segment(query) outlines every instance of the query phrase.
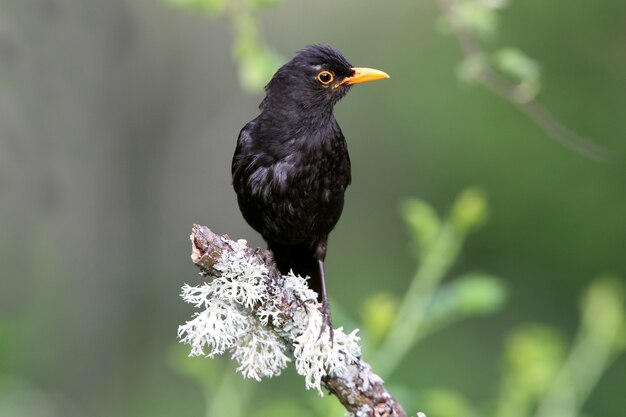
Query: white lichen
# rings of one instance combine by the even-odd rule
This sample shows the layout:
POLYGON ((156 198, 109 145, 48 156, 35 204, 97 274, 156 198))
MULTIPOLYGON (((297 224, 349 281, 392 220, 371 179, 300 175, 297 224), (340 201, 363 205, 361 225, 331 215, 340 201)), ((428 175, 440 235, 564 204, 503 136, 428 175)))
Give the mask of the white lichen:
POLYGON ((210 299, 203 303, 206 307, 203 311, 194 314, 194 318, 178 328, 178 335, 182 343, 189 344, 192 348, 190 356, 197 356, 205 354, 205 348, 209 350, 207 356, 212 357, 217 354, 221 354, 233 346, 237 340, 247 333, 249 327, 246 315, 236 308, 220 299, 210 299))
POLYGON ((234 252, 226 252, 214 266, 218 273, 209 281, 196 286, 183 285, 182 299, 200 309, 187 324, 179 326, 178 333, 181 342, 191 346, 190 356, 204 355, 211 357, 228 351, 239 364, 237 369, 244 377, 258 380, 280 374, 290 360, 288 353, 293 355, 297 372, 305 377, 305 384, 308 389, 315 389, 322 396, 321 385, 322 378, 327 375, 340 377, 347 374, 349 365, 355 363, 360 355, 359 339, 355 331, 345 334, 342 328, 335 329, 332 342, 327 328, 320 336, 323 317, 317 302, 317 294, 308 287, 305 279, 291 273, 282 277, 278 282, 270 280, 266 267, 253 261, 245 252, 246 242, 242 240, 228 243, 234 252), (295 300, 297 306, 284 311, 295 300))
POLYGON ((301 318, 300 322, 307 321, 307 327, 296 335, 293 342, 295 362, 297 372, 305 377, 305 384, 308 389, 316 389, 322 394, 320 387, 322 377, 328 375, 342 377, 348 374, 348 366, 356 361, 360 355, 360 349, 358 342, 357 329, 346 336, 342 328, 334 329, 332 342, 327 327, 321 335, 321 328, 323 321, 323 314, 314 306, 305 304, 305 308, 298 312, 305 316, 301 318))
POLYGON ((244 377, 254 379, 258 381, 265 377, 271 377, 279 374, 287 365, 290 360, 285 353, 286 347, 283 341, 273 332, 266 328, 259 326, 255 326, 253 330, 247 333, 237 341, 235 349, 233 349, 232 358, 240 364, 236 371, 241 372, 244 377))
POLYGON ((299 276, 294 275, 292 271, 286 276, 284 277, 285 281, 282 286, 285 291, 290 291, 298 298, 302 301, 307 301, 315 303, 317 299, 317 293, 309 288, 307 283, 307 279, 299 276))

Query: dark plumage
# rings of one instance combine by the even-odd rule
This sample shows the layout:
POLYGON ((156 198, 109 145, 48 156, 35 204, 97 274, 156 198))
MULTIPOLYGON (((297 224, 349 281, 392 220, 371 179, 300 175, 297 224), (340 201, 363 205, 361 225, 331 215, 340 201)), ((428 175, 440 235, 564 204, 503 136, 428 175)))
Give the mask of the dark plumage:
POLYGON ((353 67, 339 51, 329 46, 314 45, 304 48, 290 61, 278 70, 266 87, 266 95, 260 106, 261 114, 241 129, 232 163, 232 178, 240 209, 245 219, 267 242, 279 270, 284 274, 290 272, 311 277, 309 284, 321 297, 328 325, 330 318, 325 290, 323 263, 326 255, 328 236, 338 221, 343 208, 345 189, 351 182, 350 163, 346 142, 339 126, 333 115, 333 107, 348 91, 352 84, 388 77, 380 71, 353 67))

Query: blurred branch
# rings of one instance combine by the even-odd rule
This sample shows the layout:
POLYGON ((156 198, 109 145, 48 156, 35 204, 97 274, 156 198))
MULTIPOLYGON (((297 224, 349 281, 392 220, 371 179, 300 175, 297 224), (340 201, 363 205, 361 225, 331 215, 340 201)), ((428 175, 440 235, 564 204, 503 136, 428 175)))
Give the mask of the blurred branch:
MULTIPOLYGON (((271 259, 270 253, 264 250, 245 247, 240 252, 241 244, 230 240, 227 235, 219 236, 206 227, 194 225, 192 235, 192 262, 205 274, 210 274, 216 279, 224 278, 222 268, 217 266, 226 259, 240 259, 243 255, 247 263, 264 266, 267 270, 267 279, 272 282, 270 290, 274 301, 280 306, 280 318, 284 323, 281 328, 298 328, 299 324, 294 318, 307 300, 302 299, 298 293, 281 285, 285 282, 271 259)), ((382 379, 371 371, 371 367, 358 356, 353 362, 346 359, 347 353, 341 351, 347 366, 347 371, 341 375, 328 374, 322 377, 321 384, 338 398, 348 412, 353 416, 374 417, 408 417, 399 404, 384 387, 382 379)), ((271 322, 266 326, 288 345, 292 351, 296 348, 292 339, 271 322)), ((335 345, 337 345, 337 332, 335 332, 335 345)), ((261 305, 259 309, 270 308, 261 305)))
MULTIPOLYGON (((495 70, 484 58, 486 54, 482 47, 476 32, 478 29, 473 27, 462 13, 460 4, 458 0, 437 0, 438 5, 458 42, 466 63, 471 65, 471 78, 495 94, 508 101, 546 132, 549 137, 558 143, 586 157, 599 162, 608 162, 611 158, 611 154, 607 149, 576 133, 565 125, 546 108, 535 100, 536 88, 531 92, 524 90, 521 84, 515 84, 495 70)), ((506 2, 502 1, 493 1, 493 8, 500 7, 506 2)))
POLYGON ((508 334, 505 342, 503 378, 500 385, 500 389, 493 416, 498 417, 529 417, 536 406, 537 402, 546 392, 552 384, 556 374, 563 363, 566 349, 565 342, 558 331, 548 326, 535 324, 526 324, 516 329, 508 334))
POLYGON ((485 313, 496 310, 502 303, 504 298, 504 291, 497 279, 483 276, 455 281, 457 285, 442 289, 440 284, 459 254, 466 237, 483 223, 487 216, 487 202, 479 190, 470 188, 461 194, 453 206, 448 218, 441 222, 433 209, 424 202, 414 199, 407 201, 404 207, 404 216, 412 231, 420 259, 420 263, 389 330, 376 354, 376 364, 384 378, 395 370, 412 347, 427 333, 472 314, 485 313), (436 307, 432 301, 439 299, 436 307), (442 304, 444 298, 448 299, 442 304))
POLYGON ((536 417, 575 417, 579 415, 582 407, 603 374, 613 361, 625 348, 624 342, 620 337, 623 329, 626 313, 624 305, 625 296, 623 284, 617 279, 611 278, 606 278, 594 281, 584 295, 582 306, 582 320, 581 325, 568 357, 559 372, 554 382, 538 406, 536 417))
POLYGON ((438 285, 457 256, 461 247, 463 238, 450 226, 446 225, 437 238, 433 248, 423 260, 416 272, 407 291, 405 298, 401 304, 395 321, 389 333, 382 343, 377 355, 377 363, 380 367, 383 377, 391 374, 401 362, 403 358, 418 340, 426 310, 438 285))

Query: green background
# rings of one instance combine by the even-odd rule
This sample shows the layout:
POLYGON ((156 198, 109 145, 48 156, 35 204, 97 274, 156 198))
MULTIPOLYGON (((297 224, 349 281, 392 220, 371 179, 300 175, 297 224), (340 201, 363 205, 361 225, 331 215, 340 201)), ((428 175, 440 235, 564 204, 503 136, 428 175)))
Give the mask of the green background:
MULTIPOLYGON (((200 282, 191 261, 188 237, 192 223, 206 224, 214 230, 261 246, 262 241, 241 219, 230 183, 230 161, 239 129, 256 115, 261 96, 243 92, 232 55, 232 30, 225 19, 209 19, 192 10, 174 8, 155 0, 6 0, 0 2, 0 416, 201 416, 207 414, 201 387, 177 369, 176 330, 193 312, 178 296, 181 284, 200 282)), ((497 315, 466 321, 422 342, 387 381, 413 393, 434 386, 461 392, 477 404, 489 404, 499 388, 504 337, 517 325, 534 321, 558 327, 568 342, 578 327, 579 294, 595 276, 610 273, 626 278, 626 5, 622 0, 515 1, 502 12, 498 36, 488 44, 516 46, 541 63, 543 88, 539 99, 567 125, 612 150, 611 164, 595 163, 561 147, 511 105, 483 89, 459 82, 454 71, 461 57, 454 39, 437 32, 438 11, 433 1, 285 1, 261 14, 265 40, 286 57, 310 43, 328 43, 340 49, 354 65, 378 68, 392 75, 390 80, 355 87, 335 110, 350 148, 354 181, 348 191, 343 217, 331 237, 327 262, 329 291, 334 302, 356 318, 364 299, 382 291, 401 297, 416 266, 408 248, 409 237, 398 211, 403 198, 415 195, 444 211, 467 186, 479 186, 487 193, 491 213, 487 225, 470 238, 454 271, 485 271, 502 278, 510 294, 506 307, 497 315)), ((236 392, 251 390, 249 410, 280 406, 268 416, 302 415, 316 399, 291 368, 284 375, 259 384, 232 374, 236 392)), ((622 417, 625 411, 626 358, 621 355, 600 381, 584 410, 593 417, 622 417)), ((201 369, 219 365, 189 359, 201 369)))

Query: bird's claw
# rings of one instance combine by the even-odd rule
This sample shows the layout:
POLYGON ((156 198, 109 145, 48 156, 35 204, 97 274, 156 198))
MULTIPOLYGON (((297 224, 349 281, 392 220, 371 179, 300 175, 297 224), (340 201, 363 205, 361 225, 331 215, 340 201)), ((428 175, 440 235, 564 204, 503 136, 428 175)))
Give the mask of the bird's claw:
POLYGON ((318 341, 321 338, 327 327, 329 331, 329 338, 332 346, 334 343, 334 332, 330 310, 329 304, 326 298, 322 303, 322 308, 321 308, 323 316, 323 320, 318 337, 318 341))

